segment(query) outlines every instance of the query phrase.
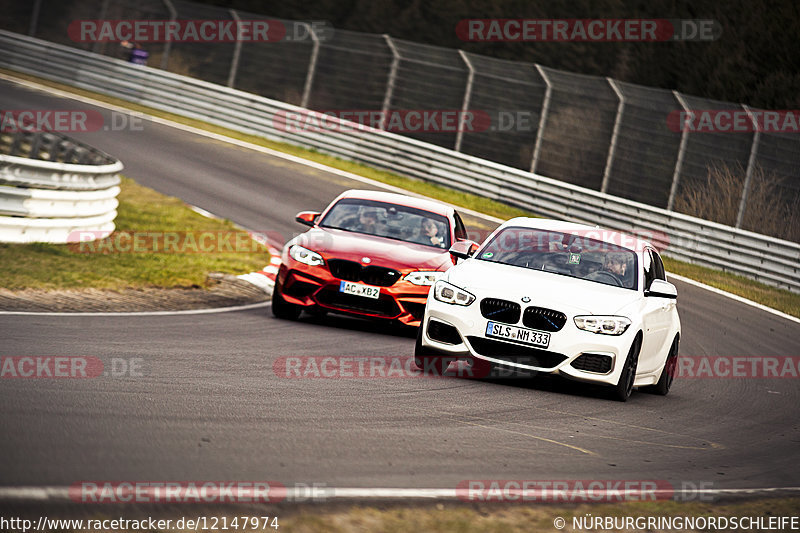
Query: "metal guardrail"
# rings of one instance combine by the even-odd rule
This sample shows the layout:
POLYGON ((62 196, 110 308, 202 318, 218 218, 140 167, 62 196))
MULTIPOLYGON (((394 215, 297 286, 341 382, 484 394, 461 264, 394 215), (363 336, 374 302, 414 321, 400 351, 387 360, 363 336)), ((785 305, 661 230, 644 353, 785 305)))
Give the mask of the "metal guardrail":
POLYGON ((114 230, 120 179, 118 174, 123 168, 122 163, 105 153, 61 134, 52 132, 37 132, 21 129, 13 133, 0 132, 0 242, 22 243, 27 242, 65 243, 75 239, 78 231, 86 231, 95 236, 102 236, 114 230))
POLYGON ((665 210, 580 187, 398 135, 326 117, 327 122, 341 126, 318 131, 292 128, 292 117, 314 113, 302 108, 207 82, 125 62, 0 30, 0 66, 197 119, 238 131, 286 142, 423 180, 474 193, 526 209, 543 216, 591 224, 634 234, 648 236, 670 257, 742 275, 767 284, 800 292, 800 245, 665 210))

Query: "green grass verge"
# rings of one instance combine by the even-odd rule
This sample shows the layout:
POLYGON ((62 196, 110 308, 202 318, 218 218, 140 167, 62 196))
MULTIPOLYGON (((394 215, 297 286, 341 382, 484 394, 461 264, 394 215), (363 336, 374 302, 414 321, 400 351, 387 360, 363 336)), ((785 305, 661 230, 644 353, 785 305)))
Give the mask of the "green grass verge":
MULTIPOLYGON (((268 140, 262 137, 245 134, 198 120, 189 118, 86 90, 72 87, 33 76, 4 69, 0 71, 10 75, 136 111, 159 117, 296 156, 450 203, 503 219, 519 216, 537 216, 531 212, 478 196, 395 174, 292 145, 268 140)), ((716 287, 800 318, 800 295, 772 287, 738 276, 667 258, 666 265, 669 271, 716 287)))
POLYGON ((107 239, 83 245, 82 251, 73 245, 0 243, 0 276, 6 289, 74 289, 87 287, 116 290, 148 287, 171 288, 204 286, 209 272, 239 274, 260 270, 270 262, 266 248, 250 240, 243 246, 237 247, 236 236, 243 242, 244 235, 229 221, 213 220, 197 214, 178 198, 166 196, 123 177, 119 199, 118 215, 115 221, 117 230, 107 239), (139 244, 127 237, 126 232, 159 232, 177 236, 177 244, 164 253, 140 253, 153 248, 146 239, 142 239, 139 244), (192 240, 183 237, 199 236, 201 232, 212 232, 212 237, 193 245, 192 240), (217 237, 231 235, 231 245, 227 246, 217 237), (216 250, 206 253, 212 243, 222 243, 216 250), (140 252, 108 251, 130 247, 140 252))
POLYGON ((796 317, 800 317, 800 294, 796 294, 789 291, 775 288, 738 275, 727 273, 701 266, 687 263, 664 257, 665 267, 669 273, 677 274, 743 297, 796 317))

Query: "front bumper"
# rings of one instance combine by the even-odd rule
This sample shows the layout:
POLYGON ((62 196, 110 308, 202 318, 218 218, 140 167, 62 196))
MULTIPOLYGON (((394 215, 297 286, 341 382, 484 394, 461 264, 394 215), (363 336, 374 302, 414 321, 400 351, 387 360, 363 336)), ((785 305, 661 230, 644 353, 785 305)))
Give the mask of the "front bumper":
MULTIPOLYGON (((282 264, 277 277, 276 284, 285 300, 289 303, 306 308, 317 308, 360 317, 396 321, 406 325, 415 327, 420 325, 428 295, 431 287, 415 285, 402 279, 387 287, 380 287, 380 297, 376 299, 339 292, 341 279, 334 277, 325 266, 312 267, 290 259, 282 264)), ((411 271, 401 271, 402 276, 411 271)))
MULTIPOLYGON (((440 302, 431 296, 425 313, 421 338, 422 346, 428 350, 453 358, 475 358, 485 360, 499 366, 525 371, 554 374, 581 381, 612 385, 617 384, 626 357, 637 332, 633 325, 621 336, 611 336, 592 333, 578 329, 570 315, 561 330, 550 333, 549 345, 544 349, 510 341, 487 337, 486 330, 489 320, 482 316, 478 300, 467 306, 459 306, 440 302)), ((651 376, 637 376, 636 386, 656 383, 651 376)), ((520 322, 516 326, 529 329, 520 322)))

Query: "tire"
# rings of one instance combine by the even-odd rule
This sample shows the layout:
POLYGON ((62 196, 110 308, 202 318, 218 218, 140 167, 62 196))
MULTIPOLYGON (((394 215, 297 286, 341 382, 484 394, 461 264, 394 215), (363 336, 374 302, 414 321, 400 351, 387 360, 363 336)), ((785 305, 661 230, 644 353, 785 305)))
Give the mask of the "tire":
POLYGON ((613 398, 619 401, 626 402, 631 395, 638 365, 638 359, 641 346, 641 336, 637 336, 632 344, 625 361, 624 367, 617 384, 613 389, 613 398))
POLYGON ((665 364, 658 382, 654 385, 644 388, 645 391, 654 394, 665 396, 669 393, 676 374, 679 348, 679 337, 676 336, 670 348, 665 364))
POLYGON ((287 320, 294 320, 298 319, 302 311, 301 307, 290 303, 285 300, 282 295, 280 286, 276 282, 272 297, 272 304, 271 306, 273 315, 277 318, 287 320))
POLYGON ((423 375, 443 376, 448 367, 450 362, 450 358, 434 355, 430 350, 426 349, 422 346, 422 324, 418 329, 417 337, 415 345, 414 362, 418 369, 422 370, 423 375))

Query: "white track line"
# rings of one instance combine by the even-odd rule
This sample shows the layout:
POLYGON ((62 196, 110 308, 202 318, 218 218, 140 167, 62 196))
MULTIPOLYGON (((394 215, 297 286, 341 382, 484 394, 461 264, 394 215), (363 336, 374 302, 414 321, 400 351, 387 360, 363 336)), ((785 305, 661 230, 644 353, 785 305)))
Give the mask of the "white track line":
POLYGON ((271 306, 271 302, 266 301, 246 305, 216 308, 167 311, 120 312, 36 312, 14 311, 0 311, 0 315, 39 316, 59 316, 82 317, 121 317, 154 316, 193 315, 209 314, 241 311, 271 306))
MULTIPOLYGON (((412 499, 473 501, 468 498, 463 489, 443 488, 352 488, 314 487, 313 492, 318 497, 310 497, 308 485, 301 487, 287 487, 286 501, 311 502, 319 503, 337 499, 380 500, 399 500, 412 499)), ((765 488, 719 489, 700 489, 680 490, 660 489, 652 491, 655 496, 680 501, 684 499, 696 499, 700 496, 767 496, 800 494, 800 487, 769 487, 765 488)), ((70 486, 23 486, 21 487, 0 487, 0 502, 17 501, 59 502, 72 500, 70 496, 70 486)), ((559 503, 558 494, 554 493, 550 501, 546 494, 541 497, 541 501, 559 503)), ((510 491, 511 496, 524 496, 523 492, 510 491)), ((640 496, 638 492, 633 496, 640 496)), ((614 496, 619 497, 615 491, 614 496)))
MULTIPOLYGON (((257 145, 158 117, 140 113, 141 117, 150 121, 259 152, 350 179, 394 192, 425 198, 425 196, 345 171, 257 145)), ((128 113, 139 113, 129 109, 71 93, 0 73, 0 78, 13 83, 58 96, 72 99, 110 110, 128 113)), ((800 319, 736 295, 681 276, 670 274, 674 278, 691 284, 775 315, 799 323, 800 319)), ((435 200, 455 208, 464 213, 496 223, 501 223, 505 220, 462 207, 435 200)))

